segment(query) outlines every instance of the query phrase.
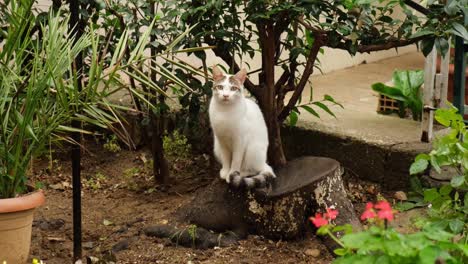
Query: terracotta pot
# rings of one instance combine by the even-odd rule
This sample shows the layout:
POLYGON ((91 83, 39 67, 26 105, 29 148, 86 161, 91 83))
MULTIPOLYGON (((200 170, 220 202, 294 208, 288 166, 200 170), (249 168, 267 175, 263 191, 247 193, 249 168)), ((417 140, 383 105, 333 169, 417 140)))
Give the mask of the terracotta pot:
POLYGON ((26 263, 29 254, 31 238, 31 234, 33 215, 35 208, 45 203, 45 197, 42 190, 30 194, 16 198, 0 199, 0 264, 5 261, 9 264, 17 264, 26 263))

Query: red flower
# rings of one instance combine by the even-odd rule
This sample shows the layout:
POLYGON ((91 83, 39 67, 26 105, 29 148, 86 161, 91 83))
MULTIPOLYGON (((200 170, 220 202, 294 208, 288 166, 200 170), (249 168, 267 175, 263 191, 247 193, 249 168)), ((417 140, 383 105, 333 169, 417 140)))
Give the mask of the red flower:
POLYGON ((319 213, 316 213, 315 217, 311 217, 309 218, 312 223, 318 228, 322 226, 327 225, 328 223, 327 219, 321 217, 323 216, 319 213))
POLYGON ((373 208, 375 208, 374 207, 373 203, 369 202, 366 205, 366 209, 361 216, 360 219, 363 221, 367 219, 372 219, 376 217, 377 216, 373 208))
POLYGON ((387 201, 381 201, 377 204, 376 204, 375 208, 380 209, 378 213, 377 214, 378 218, 383 219, 381 220, 387 219, 385 220, 391 221, 394 219, 394 215, 393 210, 390 205, 387 201))
POLYGON ((326 213, 324 214, 325 218, 329 219, 327 220, 332 220, 336 219, 337 215, 338 215, 338 211, 337 210, 329 209, 331 208, 326 208, 326 213))
POLYGON ((382 201, 378 202, 375 206, 376 209, 385 210, 385 211, 392 210, 391 206, 390 205, 387 201, 382 201))
POLYGON ((367 219, 372 219, 376 217, 376 214, 372 208, 369 209, 364 211, 360 218, 361 218, 362 222, 363 221, 367 219))
POLYGON ((394 218, 393 211, 391 210, 382 210, 378 212, 378 217, 381 219, 385 219, 389 221, 392 221, 394 218))

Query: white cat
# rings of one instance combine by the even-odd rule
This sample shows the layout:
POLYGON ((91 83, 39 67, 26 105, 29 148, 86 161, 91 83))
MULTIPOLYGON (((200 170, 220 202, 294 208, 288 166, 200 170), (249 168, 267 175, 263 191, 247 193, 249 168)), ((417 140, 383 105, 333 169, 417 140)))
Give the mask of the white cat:
POLYGON ((222 168, 220 172, 220 177, 235 187, 245 187, 248 189, 265 187, 268 182, 276 177, 271 167, 266 163, 268 144, 268 131, 261 110, 255 102, 243 96, 243 84, 246 78, 247 72, 243 69, 234 75, 224 74, 217 66, 213 66, 213 93, 209 108, 209 116, 214 135, 214 153, 217 158, 222 164, 222 168))

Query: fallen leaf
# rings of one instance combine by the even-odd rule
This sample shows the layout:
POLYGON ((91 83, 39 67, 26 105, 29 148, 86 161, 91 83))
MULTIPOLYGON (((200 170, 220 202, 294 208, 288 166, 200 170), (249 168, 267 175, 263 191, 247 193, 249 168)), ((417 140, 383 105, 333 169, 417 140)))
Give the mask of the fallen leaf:
POLYGON ((65 240, 64 238, 58 237, 47 237, 48 240, 52 242, 64 242, 65 240))
POLYGON ((320 255, 320 250, 316 249, 309 249, 305 250, 304 254, 308 256, 317 257, 320 255))
POLYGON ((396 193, 395 191, 394 198, 401 201, 406 201, 408 199, 406 194, 404 193, 406 192, 401 191, 397 191, 396 193))
POLYGON ((53 184, 49 185, 50 188, 56 190, 64 190, 64 185, 63 187, 62 183, 56 183, 58 184, 53 184))
POLYGON ((106 226, 114 225, 115 224, 111 221, 106 219, 104 219, 103 224, 106 226))

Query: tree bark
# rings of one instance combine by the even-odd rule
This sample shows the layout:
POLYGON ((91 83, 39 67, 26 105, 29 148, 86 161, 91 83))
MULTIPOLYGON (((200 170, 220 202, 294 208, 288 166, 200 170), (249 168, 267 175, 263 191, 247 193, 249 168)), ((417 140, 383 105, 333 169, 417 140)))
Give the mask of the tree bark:
POLYGON ((262 51, 262 71, 260 74, 260 82, 263 86, 257 99, 262 110, 268 130, 269 141, 268 158, 269 163, 276 169, 281 167, 286 164, 286 158, 283 149, 280 132, 280 124, 277 117, 277 113, 275 81, 275 64, 276 42, 275 31, 272 23, 268 23, 264 24, 258 24, 257 27, 259 34, 260 47, 262 51))
MULTIPOLYGON (((362 228, 355 213, 353 205, 348 199, 341 177, 343 170, 338 162, 329 158, 317 157, 303 157, 287 163, 284 167, 277 171, 278 179, 269 188, 245 191, 245 190, 233 190, 224 182, 217 179, 209 186, 197 193, 192 202, 180 208, 175 215, 179 222, 194 224, 199 228, 221 232, 232 231, 240 238, 245 237, 248 233, 261 235, 273 239, 294 239, 304 237, 306 232, 312 226, 308 218, 318 212, 325 212, 327 208, 333 207, 339 211, 338 217, 333 221, 337 224, 349 223, 357 229, 362 228)), ((324 238, 325 244, 331 251, 338 246, 331 240, 324 238)))
MULTIPOLYGON (((166 111, 164 107, 159 107, 158 113, 156 113, 151 110, 152 132, 152 145, 153 167, 153 172, 155 179, 157 183, 165 184, 169 184, 170 180, 170 175, 168 162, 164 154, 163 140, 164 130, 164 120, 166 116, 166 111)), ((157 83, 157 74, 155 70, 157 66, 155 59, 151 60, 150 78, 153 82, 157 83)), ((161 105, 165 105, 165 99, 163 95, 158 95, 155 91, 153 93, 152 103, 161 105)), ((155 13, 155 5, 154 1, 151 1, 150 6, 150 12, 154 17, 155 13)), ((154 46, 151 46, 150 53, 152 58, 156 58, 157 53, 154 46)), ((156 41, 156 37, 153 33, 150 36, 150 41, 152 42, 156 41)))

